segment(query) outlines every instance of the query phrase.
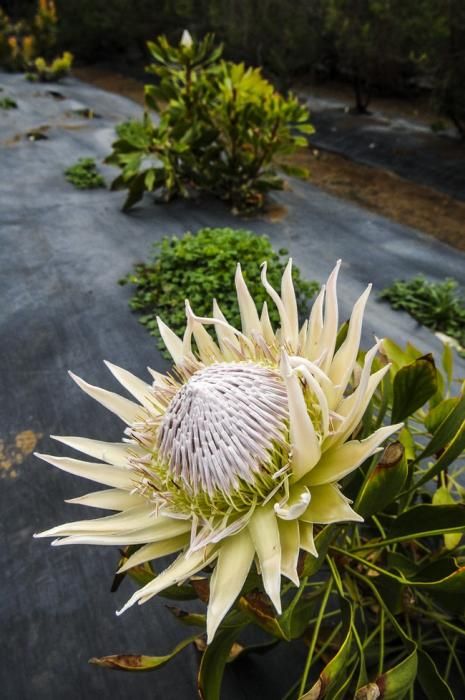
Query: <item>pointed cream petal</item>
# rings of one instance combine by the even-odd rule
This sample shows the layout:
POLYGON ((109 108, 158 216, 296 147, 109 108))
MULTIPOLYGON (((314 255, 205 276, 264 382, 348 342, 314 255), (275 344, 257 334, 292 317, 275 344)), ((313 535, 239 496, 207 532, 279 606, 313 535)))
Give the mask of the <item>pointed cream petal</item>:
POLYGON ((369 437, 361 441, 354 440, 332 448, 323 453, 319 462, 315 467, 304 479, 304 483, 309 486, 320 485, 338 481, 361 465, 367 459, 381 449, 379 446, 391 435, 402 427, 402 424, 397 424, 384 427, 379 429, 369 437))
POLYGON ((272 506, 268 504, 269 505, 257 507, 248 525, 248 529, 258 557, 264 587, 266 592, 270 598, 278 614, 281 614, 280 585, 281 585, 281 550, 278 525, 276 517, 272 506))
MULTIPOLYGON (((192 329, 193 334, 201 360, 205 364, 211 364, 216 361, 221 361, 223 358, 220 350, 208 333, 201 322, 200 317, 196 317, 191 308, 187 299, 186 302, 186 315, 188 320, 188 324, 192 329)), ((215 319, 204 319, 209 323, 213 323, 215 319)))
POLYGON ((290 487, 289 498, 283 502, 275 503, 274 508, 276 515, 281 519, 288 521, 298 519, 305 511, 310 503, 311 498, 311 494, 307 487, 300 484, 297 484, 290 487))
POLYGON ((240 312, 242 329, 243 333, 249 337, 254 333, 260 332, 261 328, 260 322, 255 304, 253 300, 243 277, 240 264, 238 263, 235 276, 235 282, 238 301, 240 312))
POLYGON ((292 258, 290 258, 283 274, 281 285, 281 296, 286 314, 289 324, 289 329, 294 342, 297 345, 299 331, 297 303, 292 276, 292 258))
POLYGON ((135 474, 126 468, 105 464, 93 463, 66 457, 60 457, 38 453, 33 453, 39 458, 68 473, 88 479, 104 485, 125 489, 129 491, 133 489, 137 480, 135 474))
POLYGON ((171 356, 175 365, 181 365, 184 360, 183 341, 157 316, 157 322, 160 334, 167 350, 171 356))
POLYGON ((149 367, 147 367, 147 369, 154 381, 154 386, 158 388, 159 387, 163 387, 168 386, 168 382, 166 380, 166 376, 163 374, 149 367))
POLYGON ((269 345, 274 345, 276 341, 276 337, 273 329, 269 315, 267 302, 265 301, 263 304, 261 316, 260 320, 261 324, 262 332, 264 338, 269 345))
MULTIPOLYGON (((333 446, 344 442, 354 431, 359 424, 377 387, 389 370, 391 365, 387 365, 369 377, 366 385, 363 390, 358 393, 349 414, 340 425, 336 434, 330 439, 325 447, 333 446)), ((362 381, 356 391, 357 392, 362 385, 362 381)))
POLYGON ((281 341, 287 343, 294 352, 296 351, 298 342, 298 325, 294 328, 290 318, 288 316, 286 308, 281 298, 268 281, 266 276, 267 268, 267 262, 262 263, 261 280, 264 287, 277 307, 279 313, 281 324, 281 341))
POLYGON ((327 373, 332 361, 337 337, 338 327, 338 313, 337 290, 337 279, 341 263, 339 259, 328 280, 326 286, 325 303, 324 322, 320 340, 319 350, 319 354, 326 352, 322 365, 322 369, 327 373))
POLYGON ((215 330, 222 355, 228 361, 234 360, 234 356, 230 349, 231 345, 239 351, 241 347, 233 330, 224 325, 224 323, 228 323, 215 298, 213 301, 213 318, 223 322, 215 324, 215 330))
POLYGON ((299 522, 300 540, 300 548, 305 551, 317 557, 318 553, 314 542, 313 529, 313 524, 301 521, 299 522))
POLYGON ((153 409, 153 390, 151 386, 128 371, 107 361, 104 361, 106 365, 115 378, 119 381, 122 386, 144 406, 149 409, 153 409))
POLYGON ((293 582, 295 586, 299 587, 299 578, 297 568, 300 544, 299 524, 297 520, 289 521, 280 520, 278 523, 282 555, 281 560, 281 573, 293 582))
MULTIPOLYGON (((338 428, 337 434, 330 438, 325 444, 325 448, 338 444, 344 441, 354 430, 362 416, 369 401, 366 401, 369 387, 373 383, 370 379, 370 374, 372 365, 377 352, 382 341, 378 341, 366 354, 363 369, 360 375, 359 383, 352 394, 342 399, 336 408, 336 412, 344 418, 338 428)), ((385 371, 384 367, 380 372, 385 371)))
POLYGON ((328 402, 323 390, 320 385, 310 372, 306 366, 303 364, 296 367, 295 371, 301 373, 305 380, 309 388, 314 394, 320 407, 321 417, 321 428, 323 437, 327 435, 329 431, 329 409, 328 402))
POLYGON ((94 519, 75 521, 54 527, 35 536, 38 537, 56 537, 78 535, 89 535, 108 534, 112 535, 137 529, 141 529, 146 527, 154 520, 152 508, 145 503, 141 506, 137 506, 125 511, 112 515, 94 519))
POLYGON ((294 479, 299 480, 318 462, 321 453, 319 443, 311 420, 308 414, 304 397, 298 379, 291 369, 286 353, 282 351, 281 360, 281 373, 287 388, 289 408, 290 437, 292 452, 291 461, 294 479))
POLYGON ((321 335, 323 327, 323 309, 326 287, 323 285, 312 307, 309 319, 305 350, 304 354, 307 359, 313 361, 317 360, 320 344, 321 335))
POLYGON ((218 627, 240 593, 252 565, 255 553, 255 548, 248 531, 244 529, 236 535, 225 540, 221 545, 213 574, 210 581, 210 595, 207 614, 207 644, 212 641, 218 627))
POLYGON ((129 460, 132 456, 136 455, 142 452, 141 448, 138 445, 125 443, 109 443, 102 441, 87 438, 71 436, 50 436, 54 439, 68 446, 85 454, 108 463, 115 466, 128 469, 130 467, 129 460))
POLYGON ((351 376, 356 360, 359 348, 364 311, 371 289, 372 285, 370 284, 354 305, 346 338, 336 353, 329 369, 329 376, 333 383, 339 385, 339 390, 341 397, 351 376))
POLYGON ((310 505, 301 517, 303 521, 312 523, 325 524, 350 521, 363 522, 363 518, 354 511, 349 505, 349 501, 334 484, 327 484, 326 485, 316 486, 311 489, 312 499, 310 505))
POLYGON ((171 586, 180 583, 200 571, 215 559, 217 552, 211 550, 206 553, 203 551, 193 553, 188 559, 183 553, 166 569, 161 573, 152 581, 142 588, 136 591, 133 595, 117 614, 120 615, 137 602, 140 604, 145 602, 158 593, 171 586))
POLYGON ((86 382, 70 371, 69 374, 82 390, 109 410, 114 413, 122 420, 129 425, 139 421, 146 415, 145 409, 141 406, 113 392, 102 389, 86 382))
POLYGON ((327 399, 328 405, 332 407, 333 398, 335 395, 336 389, 330 380, 317 364, 302 357, 294 355, 289 357, 289 363, 293 369, 301 365, 305 366, 317 380, 322 388, 327 399))
POLYGON ((305 351, 306 342, 308 329, 308 320, 305 320, 299 332, 299 339, 298 350, 302 355, 305 351))
POLYGON ((108 489, 94 492, 75 498, 66 500, 67 503, 74 504, 103 509, 119 511, 127 510, 133 507, 143 505, 146 501, 143 496, 120 489, 108 489))
POLYGON ((143 546, 127 559, 127 562, 118 569, 117 573, 122 573, 136 566, 161 557, 166 556, 178 551, 186 546, 189 541, 189 534, 183 534, 172 538, 149 544, 143 546))
MULTIPOLYGON (((146 527, 125 532, 121 532, 109 534, 103 533, 79 535, 72 535, 53 541, 51 545, 56 546, 75 544, 86 544, 97 545, 120 546, 134 544, 145 544, 148 542, 156 542, 174 537, 190 531, 190 524, 185 521, 170 518, 162 519, 160 516, 153 524, 146 527)), ((41 533, 34 536, 46 536, 41 533)))

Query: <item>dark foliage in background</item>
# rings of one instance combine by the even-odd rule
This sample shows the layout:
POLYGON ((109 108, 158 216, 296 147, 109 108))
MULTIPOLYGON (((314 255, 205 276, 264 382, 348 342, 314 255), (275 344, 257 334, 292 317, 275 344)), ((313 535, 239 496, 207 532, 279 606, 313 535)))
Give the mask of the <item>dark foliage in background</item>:
MULTIPOLYGON (((260 66, 277 80, 282 90, 297 76, 347 79, 353 85, 356 108, 363 113, 373 92, 405 94, 413 90, 427 90, 432 96, 433 104, 439 113, 451 119, 461 134, 465 135, 465 2, 461 0, 292 0, 184 0, 57 0, 61 48, 72 51, 83 62, 105 62, 119 68, 129 67, 142 75, 147 58, 146 41, 164 32, 173 43, 179 39, 180 31, 185 27, 197 38, 212 30, 225 45, 225 58, 260 66)), ((3 8, 17 18, 33 14, 35 3, 31 0, 7 1, 3 8)))

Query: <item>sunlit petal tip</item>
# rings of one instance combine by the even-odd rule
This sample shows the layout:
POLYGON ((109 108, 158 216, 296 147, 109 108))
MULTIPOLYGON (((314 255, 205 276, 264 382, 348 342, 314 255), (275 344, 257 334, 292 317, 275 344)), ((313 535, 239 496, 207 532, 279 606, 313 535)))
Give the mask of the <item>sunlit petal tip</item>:
POLYGON ((282 348, 280 355, 280 372, 284 379, 291 377, 293 371, 291 366, 287 352, 282 348))
POLYGON ((243 277, 240 263, 238 263, 236 268, 235 281, 236 290, 240 313, 242 329, 245 335, 251 336, 255 332, 260 332, 261 327, 259 318, 255 303, 251 295, 243 277))
POLYGON ((181 339, 163 322, 161 318, 157 316, 157 323, 161 337, 165 345, 175 364, 180 365, 184 361, 183 344, 181 339))

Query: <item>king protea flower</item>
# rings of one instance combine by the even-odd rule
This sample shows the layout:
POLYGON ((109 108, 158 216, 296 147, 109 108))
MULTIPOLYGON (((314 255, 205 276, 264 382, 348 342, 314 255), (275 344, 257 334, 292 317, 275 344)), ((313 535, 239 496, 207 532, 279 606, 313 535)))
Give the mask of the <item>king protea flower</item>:
POLYGON ((300 585, 297 568, 299 549, 316 556, 314 525, 361 520, 337 483, 377 451, 384 440, 400 427, 396 425, 382 427, 362 441, 352 439, 375 390, 390 366, 370 372, 380 341, 365 355, 362 368, 357 363, 363 313, 370 290, 370 285, 354 305, 345 340, 337 350, 338 312, 336 284, 340 260, 316 299, 309 318, 299 330, 297 305, 292 280, 292 260, 282 277, 281 295, 268 284, 266 262, 262 267, 262 282, 279 312, 281 328, 273 330, 265 303, 259 315, 238 265, 235 280, 243 330, 230 326, 214 300, 212 318, 197 317, 186 301, 187 326, 182 340, 159 319, 159 330, 175 365, 171 374, 163 375, 150 370, 154 384, 148 384, 126 371, 107 362, 109 370, 138 403, 72 376, 81 388, 128 424, 121 443, 108 443, 80 437, 57 437, 64 444, 97 459, 98 463, 47 455, 37 455, 58 468, 111 487, 71 501, 75 503, 119 512, 106 517, 64 524, 37 535, 59 537, 52 544, 143 545, 121 566, 121 572, 148 561, 178 552, 175 562, 132 596, 120 612, 137 603, 143 603, 168 587, 184 581, 209 565, 213 567, 207 616, 207 629, 209 642, 239 594, 254 561, 277 614, 281 612, 281 575, 300 585), (207 333, 207 326, 214 326, 217 342, 207 333))

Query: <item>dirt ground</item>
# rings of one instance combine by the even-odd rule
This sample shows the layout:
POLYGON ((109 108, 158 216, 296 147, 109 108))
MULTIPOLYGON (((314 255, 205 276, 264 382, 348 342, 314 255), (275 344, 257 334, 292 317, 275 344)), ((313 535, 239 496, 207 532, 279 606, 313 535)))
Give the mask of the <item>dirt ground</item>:
MULTIPOLYGON (((325 191, 347 200, 353 201, 369 210, 376 212, 402 224, 413 227, 431 235, 461 250, 465 250, 465 203, 425 186, 416 184, 382 168, 375 168, 351 161, 345 157, 310 147, 304 152, 297 154, 293 159, 295 163, 310 168, 311 182, 325 191)), ((77 77, 89 83, 124 96, 143 105, 143 94, 142 85, 138 80, 97 67, 86 67, 73 71, 77 77)), ((373 108, 392 113, 396 110, 398 114, 416 118, 422 113, 424 118, 429 119, 421 105, 416 103, 406 104, 384 99, 374 101, 373 108)), ((343 87, 335 95, 341 97, 345 95, 343 87)), ((350 101, 350 90, 346 96, 350 101)))

